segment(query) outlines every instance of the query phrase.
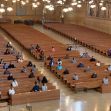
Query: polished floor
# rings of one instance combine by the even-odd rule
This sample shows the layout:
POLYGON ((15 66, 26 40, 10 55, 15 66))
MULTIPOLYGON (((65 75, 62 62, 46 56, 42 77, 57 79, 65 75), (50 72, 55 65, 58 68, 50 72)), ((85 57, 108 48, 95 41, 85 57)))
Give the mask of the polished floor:
MULTIPOLYGON (((29 111, 27 108, 27 104, 30 104, 32 108, 32 111, 110 111, 111 101, 111 93, 106 94, 102 94, 98 92, 91 90, 87 92, 79 91, 81 92, 76 93, 69 88, 65 85, 51 73, 45 68, 42 62, 38 62, 27 52, 20 46, 7 35, 4 32, 0 31, 0 33, 6 40, 11 41, 14 47, 16 47, 17 50, 22 51, 23 55, 24 55, 24 59, 28 60, 32 60, 37 66, 38 68, 41 72, 42 73, 47 76, 50 81, 51 82, 58 88, 59 88, 61 93, 60 100, 56 100, 43 102, 33 103, 29 103, 22 105, 11 106, 5 105, 5 107, 0 107, 0 111, 29 111)), ((107 64, 111 64, 111 59, 100 55, 91 51, 90 50, 78 45, 75 45, 73 42, 66 39, 59 35, 54 33, 51 31, 45 29, 38 25, 35 25, 34 28, 48 35, 54 39, 55 39, 58 41, 59 41, 64 44, 73 44, 75 50, 79 50, 81 52, 87 51, 91 55, 95 56, 99 61, 100 59, 103 63, 107 64)))

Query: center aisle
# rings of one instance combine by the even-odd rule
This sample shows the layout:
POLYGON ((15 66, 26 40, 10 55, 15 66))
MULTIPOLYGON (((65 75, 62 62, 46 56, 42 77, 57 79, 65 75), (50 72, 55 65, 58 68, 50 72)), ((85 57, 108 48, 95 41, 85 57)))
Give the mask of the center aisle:
MULTIPOLYGON (((17 46, 18 49, 23 51, 24 57, 29 60, 29 59, 32 60, 33 58, 34 63, 38 66, 40 71, 48 77, 49 80, 61 90, 61 96, 60 103, 58 100, 54 101, 43 102, 39 103, 31 103, 32 107, 32 111, 63 111, 109 111, 109 109, 111 101, 111 94, 101 94, 97 92, 90 90, 92 91, 84 92, 79 92, 76 94, 72 91, 59 80, 45 68, 44 67, 43 63, 39 62, 38 62, 29 54, 21 47, 5 34, 2 32, 0 33, 10 40, 16 46, 17 46)), ((19 106, 14 106, 10 107, 10 111, 26 111, 26 105, 17 105, 19 106)))

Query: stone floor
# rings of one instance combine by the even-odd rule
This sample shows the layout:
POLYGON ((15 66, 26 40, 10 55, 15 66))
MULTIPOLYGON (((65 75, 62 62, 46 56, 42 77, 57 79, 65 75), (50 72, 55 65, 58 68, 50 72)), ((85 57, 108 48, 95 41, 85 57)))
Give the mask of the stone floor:
MULTIPOLYGON (((79 91, 81 92, 75 93, 69 88, 65 85, 51 73, 45 68, 42 62, 38 62, 27 52, 20 46, 8 36, 3 32, 1 30, 0 33, 6 40, 11 41, 13 46, 16 47, 17 50, 22 51, 23 55, 24 55, 24 59, 28 60, 32 60, 37 66, 41 72, 42 73, 47 76, 47 77, 56 87, 60 89, 61 94, 60 95, 60 100, 47 101, 43 102, 33 103, 29 103, 22 105, 11 106, 7 106, 2 108, 0 106, 0 111, 29 111, 26 106, 28 105, 26 104, 30 104, 31 108, 32 106, 32 111, 110 111, 111 99, 111 93, 107 94, 102 94, 98 92, 91 90, 87 92, 79 91)), ((61 43, 66 44, 75 44, 67 39, 66 39, 59 35, 52 32, 53 31, 46 30, 40 26, 39 25, 35 25, 34 28, 48 35, 54 39, 61 42, 61 43)), ((103 63, 107 64, 111 64, 111 59, 100 55, 94 52, 90 51, 90 50, 78 45, 77 44, 75 50, 79 50, 81 52, 87 51, 91 55, 95 56, 99 61, 100 59, 103 63)))

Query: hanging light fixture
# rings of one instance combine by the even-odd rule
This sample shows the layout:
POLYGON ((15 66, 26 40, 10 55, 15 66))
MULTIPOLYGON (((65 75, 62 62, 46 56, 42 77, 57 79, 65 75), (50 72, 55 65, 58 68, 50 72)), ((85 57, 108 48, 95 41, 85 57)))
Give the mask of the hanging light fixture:
POLYGON ((74 2, 70 4, 73 6, 77 5, 77 2, 74 2))
POLYGON ((4 4, 1 4, 2 9, 4 6, 4 4))
POLYGON ((97 5, 94 4, 90 5, 90 8, 95 8, 96 6, 97 5))
POLYGON ((21 1, 21 5, 24 5, 22 6, 26 5, 26 2, 25 1, 21 1))
POLYGON ((12 0, 12 3, 16 3, 16 0, 12 0))
POLYGON ((5 11, 5 9, 1 7, 0 9, 0 13, 4 13, 5 11))
POLYGON ((77 7, 80 8, 83 6, 81 4, 77 4, 77 7))
POLYGON ((105 11, 107 8, 104 6, 102 6, 101 9, 103 11, 105 11))
POLYGON ((72 7, 68 7, 68 11, 72 11, 74 9, 72 7))
POLYGON ((13 11, 13 8, 11 7, 7 7, 7 11, 9 12, 13 11))
POLYGON ((101 6, 104 4, 101 2, 98 4, 101 6))
POLYGON ((64 7, 63 12, 67 13, 65 12, 68 12, 68 10, 69 9, 65 8, 64 7))
POLYGON ((106 2, 102 2, 103 4, 101 8, 102 11, 106 11, 107 10, 106 6, 106 2))

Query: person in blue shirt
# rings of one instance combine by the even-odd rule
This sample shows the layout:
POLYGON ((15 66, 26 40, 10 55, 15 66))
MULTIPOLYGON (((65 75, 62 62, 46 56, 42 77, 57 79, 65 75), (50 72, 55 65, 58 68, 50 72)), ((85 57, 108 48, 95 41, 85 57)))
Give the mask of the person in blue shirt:
POLYGON ((84 67, 84 64, 82 63, 80 63, 76 66, 79 68, 84 67))
POLYGON ((32 90, 33 91, 35 92, 39 91, 39 86, 36 81, 35 84, 32 90))
POLYGON ((8 67, 9 65, 5 63, 4 62, 3 69, 8 69, 8 67))
POLYGON ((59 63, 57 67, 57 70, 62 70, 63 68, 61 64, 59 63))

